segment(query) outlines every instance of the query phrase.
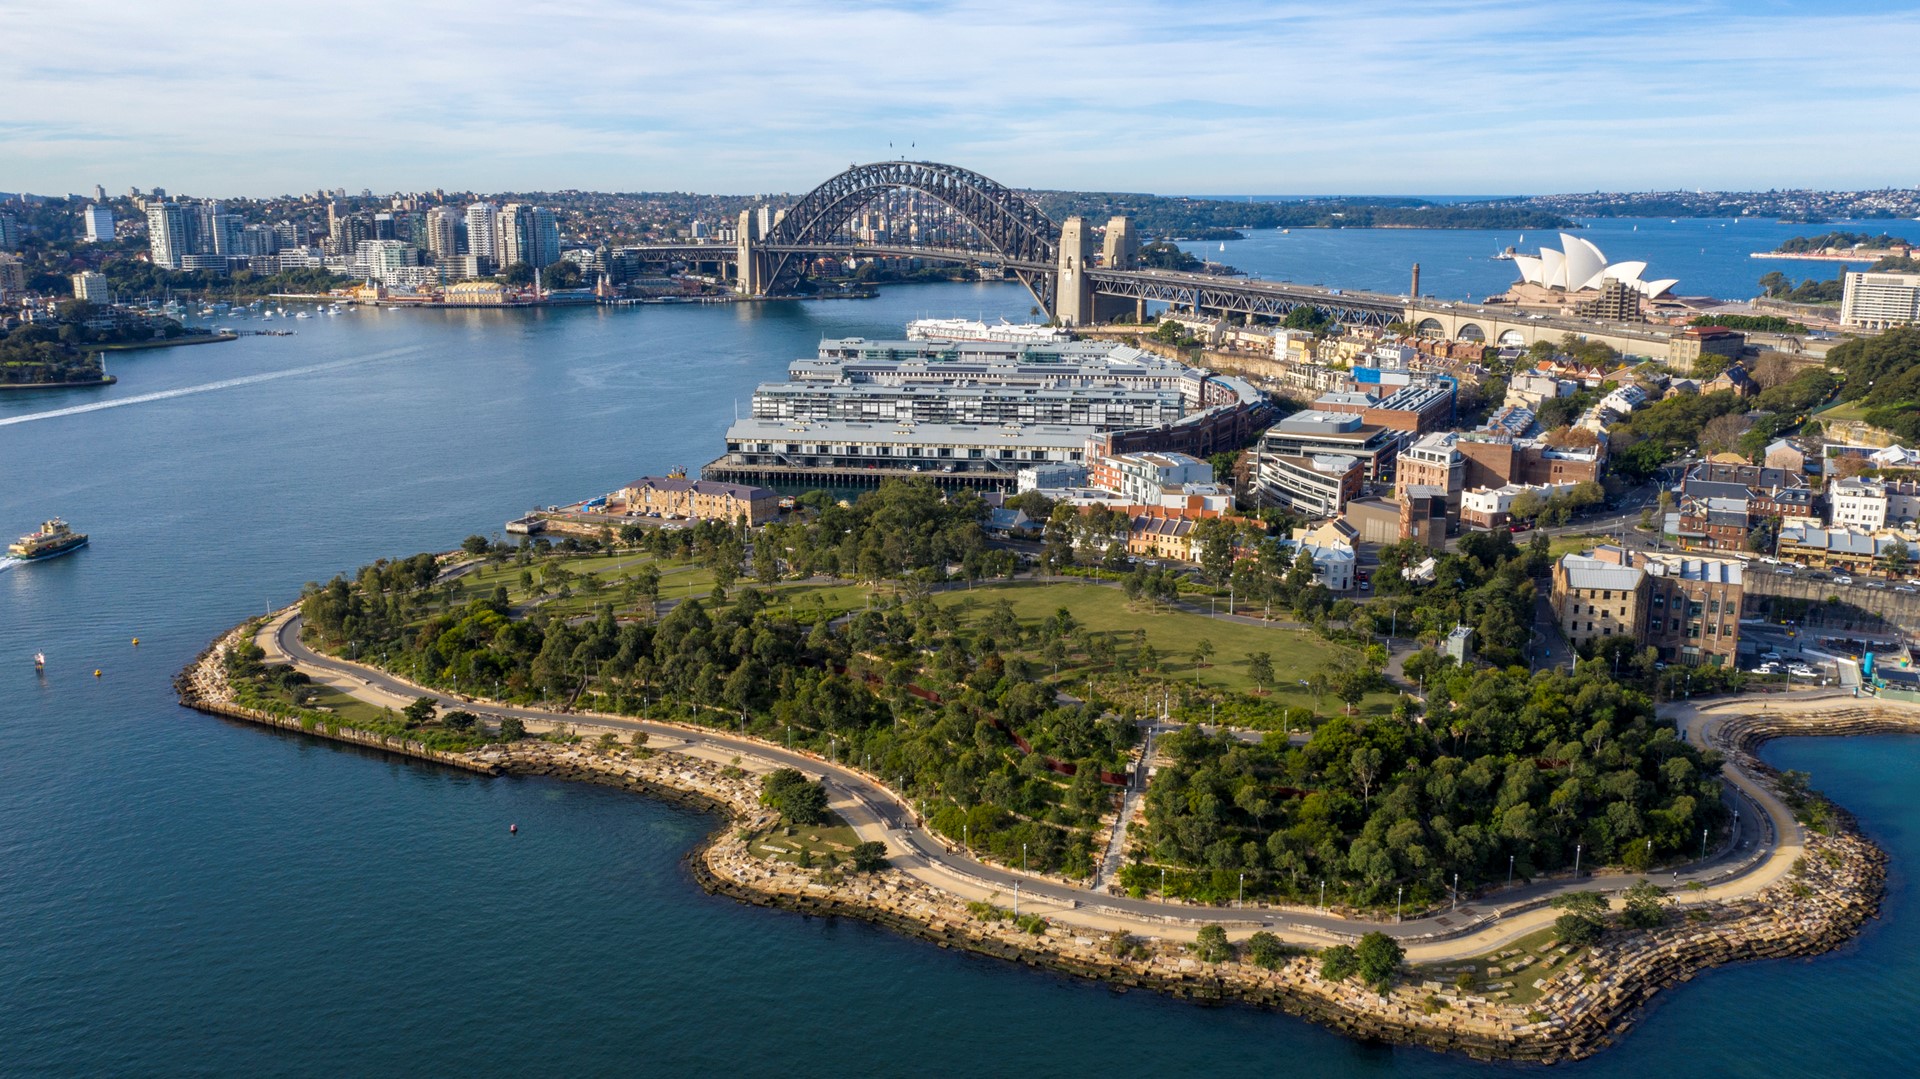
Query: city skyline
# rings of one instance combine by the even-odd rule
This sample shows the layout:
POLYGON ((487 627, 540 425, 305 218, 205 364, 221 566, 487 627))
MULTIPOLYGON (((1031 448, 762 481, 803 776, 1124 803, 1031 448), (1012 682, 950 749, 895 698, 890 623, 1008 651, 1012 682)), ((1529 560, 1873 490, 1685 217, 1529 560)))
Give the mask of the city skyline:
POLYGON ((429 5, 399 15, 364 3, 280 12, 269 24, 229 2, 170 2, 147 14, 137 33, 99 33, 125 17, 101 3, 13 11, 9 26, 21 62, 0 75, 17 119, 1 122, 12 160, 0 187, 50 194, 156 186, 217 196, 255 196, 316 188, 800 192, 849 163, 893 156, 958 161, 1018 187, 1175 193, 1496 193, 1666 189, 1869 188, 1920 183, 1920 147, 1885 137, 1885 117, 1913 114, 1920 90, 1872 73, 1897 70, 1920 42, 1920 12, 1870 0, 1825 5, 1621 4, 1598 10, 1566 4, 1468 0, 1439 6, 1394 2, 1330 16, 1301 5, 1229 3, 1200 10, 1153 2, 1031 10, 993 2, 636 10, 606 3, 429 5))

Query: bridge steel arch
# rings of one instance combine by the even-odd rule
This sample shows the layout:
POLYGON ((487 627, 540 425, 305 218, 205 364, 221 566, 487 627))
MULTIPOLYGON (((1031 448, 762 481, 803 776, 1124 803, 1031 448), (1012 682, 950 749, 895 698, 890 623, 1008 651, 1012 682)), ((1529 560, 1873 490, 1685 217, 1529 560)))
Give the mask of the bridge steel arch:
MULTIPOLYGON (((800 276, 802 252, 777 248, 831 248, 836 232, 863 207, 890 190, 916 190, 947 205, 973 226, 1051 317, 1056 309, 1059 226, 1024 196, 976 172, 934 162, 889 161, 854 166, 826 181, 797 202, 767 236, 759 239, 771 249, 763 278, 765 294, 774 294, 791 289, 800 276)), ((929 250, 927 257, 942 257, 929 250)))

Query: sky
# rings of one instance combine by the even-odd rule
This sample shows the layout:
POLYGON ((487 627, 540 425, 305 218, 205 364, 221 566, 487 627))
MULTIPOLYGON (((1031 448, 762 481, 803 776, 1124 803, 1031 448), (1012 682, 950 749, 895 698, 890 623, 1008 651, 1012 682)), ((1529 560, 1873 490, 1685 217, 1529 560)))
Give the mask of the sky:
POLYGON ((1919 3, 1882 0, 1578 0, 1352 0, 1346 3, 1227 0, 982 0, 894 2, 499 0, 285 3, 0 0, 0 189, 55 194, 138 188, 210 196, 267 195, 339 186, 353 191, 672 190, 742 194, 803 192, 851 163, 905 157, 961 164, 1014 187, 1180 193, 1544 193, 1599 190, 1913 187, 1920 184, 1919 3))

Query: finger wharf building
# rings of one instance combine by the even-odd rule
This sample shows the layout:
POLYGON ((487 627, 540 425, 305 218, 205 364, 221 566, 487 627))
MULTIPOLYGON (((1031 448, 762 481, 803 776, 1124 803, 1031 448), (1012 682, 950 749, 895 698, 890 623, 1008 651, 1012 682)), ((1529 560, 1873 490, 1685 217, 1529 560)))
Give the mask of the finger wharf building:
POLYGON ((790 488, 875 486, 889 478, 927 478, 942 486, 1014 490, 1020 469, 1049 464, 1085 464, 1111 454, 1172 451, 1202 457, 1246 444, 1275 418, 1270 400, 1249 383, 1122 345, 1103 343, 845 339, 823 340, 815 357, 790 364, 787 381, 762 384, 753 395, 751 414, 728 427, 725 454, 701 469, 704 478, 790 488))

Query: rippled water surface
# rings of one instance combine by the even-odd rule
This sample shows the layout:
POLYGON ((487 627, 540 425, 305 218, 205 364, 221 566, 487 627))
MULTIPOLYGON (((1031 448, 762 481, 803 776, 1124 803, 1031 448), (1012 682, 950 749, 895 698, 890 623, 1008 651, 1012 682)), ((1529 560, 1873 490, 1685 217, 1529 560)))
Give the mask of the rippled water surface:
MULTIPOLYGON (((893 334, 914 315, 1024 315, 1031 300, 1012 286, 895 287, 880 301, 611 311, 366 313, 291 323, 298 335, 116 357, 117 387, 0 397, 0 529, 14 534, 55 513, 94 535, 94 546, 72 557, 0 571, 0 1074, 224 1073, 367 1075, 734 1071, 740 1074, 1465 1074, 1499 1070, 1418 1051, 1356 1045, 1281 1015, 1129 995, 917 944, 856 923, 804 919, 703 896, 680 861, 712 820, 616 791, 537 780, 477 778, 200 716, 175 705, 167 682, 216 633, 330 573, 491 531, 528 506, 598 493, 638 475, 713 458, 734 405, 826 334, 893 334), (30 669, 36 648, 50 657, 44 680, 30 669)), ((1562 1075, 1897 1075, 1911 1072, 1920 1013, 1920 923, 1901 870, 1920 855, 1909 777, 1920 770, 1920 740, 1890 738, 1780 744, 1775 761, 1808 770, 1894 852, 1897 873, 1886 919, 1838 956, 1717 971, 1667 996, 1620 1049, 1562 1075)))

